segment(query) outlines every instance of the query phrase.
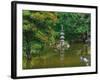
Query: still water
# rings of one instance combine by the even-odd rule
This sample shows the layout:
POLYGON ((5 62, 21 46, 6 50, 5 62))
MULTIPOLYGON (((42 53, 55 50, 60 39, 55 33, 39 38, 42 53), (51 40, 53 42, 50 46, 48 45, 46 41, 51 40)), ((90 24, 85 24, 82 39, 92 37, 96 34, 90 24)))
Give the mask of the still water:
POLYGON ((23 59, 23 69, 29 69, 44 68, 49 68, 64 67, 77 67, 84 66, 88 66, 92 65, 89 63, 91 63, 91 59, 90 46, 86 44, 82 43, 75 43, 71 44, 69 49, 64 51, 64 53, 60 53, 59 51, 55 51, 52 49, 46 49, 48 50, 43 53, 45 54, 40 53, 42 54, 37 56, 32 55, 32 59, 28 61, 24 56, 23 59))

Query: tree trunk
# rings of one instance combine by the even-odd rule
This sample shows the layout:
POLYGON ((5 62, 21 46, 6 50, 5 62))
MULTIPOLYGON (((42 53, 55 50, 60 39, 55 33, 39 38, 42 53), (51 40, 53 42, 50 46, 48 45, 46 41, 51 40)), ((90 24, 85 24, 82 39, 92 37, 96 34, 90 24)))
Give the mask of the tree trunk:
POLYGON ((30 60, 31 58, 31 54, 30 51, 31 53, 31 48, 29 42, 27 42, 26 51, 27 60, 30 60))

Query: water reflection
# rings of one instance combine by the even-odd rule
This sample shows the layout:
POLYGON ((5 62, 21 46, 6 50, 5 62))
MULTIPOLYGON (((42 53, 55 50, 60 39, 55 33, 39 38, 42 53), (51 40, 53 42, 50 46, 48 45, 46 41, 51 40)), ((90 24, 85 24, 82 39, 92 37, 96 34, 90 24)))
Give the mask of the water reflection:
MULTIPOLYGON (((58 52, 54 52, 54 50, 52 49, 48 50, 44 55, 36 56, 35 57, 33 56, 31 60, 32 61, 26 61, 26 64, 24 64, 23 68, 26 69, 42 68, 46 68, 59 67, 73 67, 86 66, 90 66, 91 64, 90 65, 91 61, 90 46, 87 45, 83 43, 75 43, 71 44, 69 49, 63 50, 61 50, 63 51, 59 53, 59 50, 58 52)), ((24 61, 25 63, 26 58, 24 61)))

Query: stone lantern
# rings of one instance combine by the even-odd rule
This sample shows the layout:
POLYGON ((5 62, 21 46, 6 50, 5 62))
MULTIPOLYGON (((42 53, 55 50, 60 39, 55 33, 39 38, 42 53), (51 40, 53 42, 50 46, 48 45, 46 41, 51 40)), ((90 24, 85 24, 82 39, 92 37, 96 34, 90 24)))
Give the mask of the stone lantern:
POLYGON ((61 26, 60 39, 60 60, 63 61, 64 59, 64 46, 65 44, 64 41, 65 43, 64 38, 65 40, 64 34, 65 36, 64 32, 63 25, 61 26))
POLYGON ((63 36, 65 35, 64 32, 63 25, 61 26, 60 39, 61 51, 61 53, 64 52, 64 44, 65 46, 64 41, 65 37, 63 36))

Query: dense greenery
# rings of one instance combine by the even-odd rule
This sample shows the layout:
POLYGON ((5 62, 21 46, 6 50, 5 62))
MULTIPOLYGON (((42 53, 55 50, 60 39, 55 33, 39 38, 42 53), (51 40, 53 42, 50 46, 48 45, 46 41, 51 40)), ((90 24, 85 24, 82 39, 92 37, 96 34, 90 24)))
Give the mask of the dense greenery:
POLYGON ((26 54, 28 59, 30 59, 31 55, 31 54, 35 53, 39 55, 40 51, 42 50, 42 51, 48 48, 52 48, 53 47, 54 49, 54 44, 56 44, 59 40, 59 34, 61 29, 61 25, 63 25, 65 34, 65 40, 71 43, 71 42, 82 41, 84 40, 84 35, 85 37, 88 31, 88 34, 90 34, 90 14, 84 13, 77 13, 61 12, 53 12, 39 11, 23 10, 23 48, 24 54, 26 54))

